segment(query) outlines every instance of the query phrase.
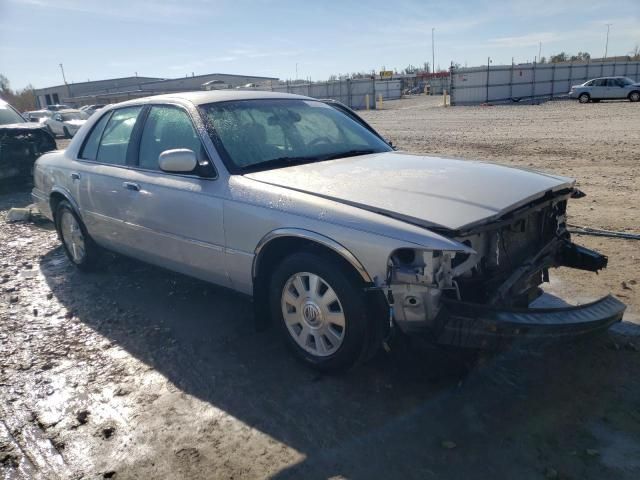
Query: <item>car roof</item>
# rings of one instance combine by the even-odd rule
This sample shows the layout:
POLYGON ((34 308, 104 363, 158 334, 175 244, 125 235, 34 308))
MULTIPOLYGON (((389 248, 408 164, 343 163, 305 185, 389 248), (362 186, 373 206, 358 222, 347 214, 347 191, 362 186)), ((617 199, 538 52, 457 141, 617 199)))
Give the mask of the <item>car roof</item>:
POLYGON ((123 102, 123 104, 130 104, 145 103, 155 100, 163 100, 167 101, 176 100, 186 100, 196 105, 220 102, 239 100, 274 99, 284 99, 315 100, 305 96, 285 93, 265 91, 245 90, 227 89, 229 90, 198 91, 184 92, 165 94, 123 102))

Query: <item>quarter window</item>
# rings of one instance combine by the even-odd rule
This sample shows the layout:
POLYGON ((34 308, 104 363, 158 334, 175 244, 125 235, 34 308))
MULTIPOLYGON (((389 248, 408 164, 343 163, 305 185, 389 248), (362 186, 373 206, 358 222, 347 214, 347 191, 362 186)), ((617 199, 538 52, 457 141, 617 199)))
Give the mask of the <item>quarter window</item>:
POLYGON ((142 106, 124 108, 114 111, 107 124, 100 142, 97 154, 97 161, 104 163, 118 165, 125 165, 126 161, 130 138, 142 106))
POLYGON ((207 161, 206 154, 196 131, 188 114, 180 108, 171 106, 152 106, 145 124, 141 139, 139 157, 139 167, 146 169, 159 170, 158 159, 162 151, 179 148, 189 149, 195 152, 200 164, 207 161))

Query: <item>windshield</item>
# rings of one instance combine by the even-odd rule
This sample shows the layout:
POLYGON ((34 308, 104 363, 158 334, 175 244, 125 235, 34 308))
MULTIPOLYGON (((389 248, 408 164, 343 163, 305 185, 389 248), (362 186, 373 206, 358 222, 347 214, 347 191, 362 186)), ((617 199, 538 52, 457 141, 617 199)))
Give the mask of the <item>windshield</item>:
POLYGON ((83 112, 72 112, 68 113, 63 113, 61 114, 62 118, 63 121, 76 120, 83 120, 87 118, 87 115, 83 112))
POLYGON ((305 163, 363 154, 391 151, 391 147, 378 137, 354 120, 326 104, 318 101, 290 99, 258 99, 215 103, 201 106, 208 123, 214 128, 212 139, 224 154, 228 168, 233 172, 247 172, 281 167, 296 163, 305 163))
POLYGON ((13 109, 10 105, 6 104, 0 103, 0 125, 12 124, 19 123, 24 123, 25 119, 13 109))

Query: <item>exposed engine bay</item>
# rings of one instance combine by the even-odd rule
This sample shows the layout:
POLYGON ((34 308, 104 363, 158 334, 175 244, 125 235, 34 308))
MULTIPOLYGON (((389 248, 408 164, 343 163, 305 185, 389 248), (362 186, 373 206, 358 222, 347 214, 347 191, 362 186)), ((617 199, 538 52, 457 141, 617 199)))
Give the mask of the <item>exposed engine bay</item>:
POLYGON ((395 251, 389 260, 387 284, 389 288, 388 298, 396 321, 401 328, 408 331, 433 327, 445 300, 490 307, 526 309, 542 292, 539 285, 549 281, 549 269, 562 266, 591 271, 597 271, 606 267, 607 257, 572 243, 566 227, 566 211, 568 198, 585 195, 577 189, 568 189, 555 193, 551 193, 492 222, 463 231, 451 232, 439 232, 473 249, 474 253, 403 249, 395 251))
POLYGON ((35 161, 41 154, 56 149, 55 139, 43 128, 36 124, 17 124, 13 125, 0 125, 0 181, 8 179, 17 179, 28 180, 32 178, 32 172, 35 161))

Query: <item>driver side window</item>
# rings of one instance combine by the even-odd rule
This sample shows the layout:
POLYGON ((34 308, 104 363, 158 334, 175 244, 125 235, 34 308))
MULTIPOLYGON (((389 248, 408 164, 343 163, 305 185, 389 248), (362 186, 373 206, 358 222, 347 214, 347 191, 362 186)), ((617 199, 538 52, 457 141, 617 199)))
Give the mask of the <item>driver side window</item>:
POLYGON ((159 156, 163 151, 173 149, 191 149, 195 154, 200 164, 209 161, 204 148, 188 114, 180 108, 167 105, 161 106, 152 106, 146 121, 140 142, 139 163, 140 168, 152 170, 159 170, 158 160, 159 156))

